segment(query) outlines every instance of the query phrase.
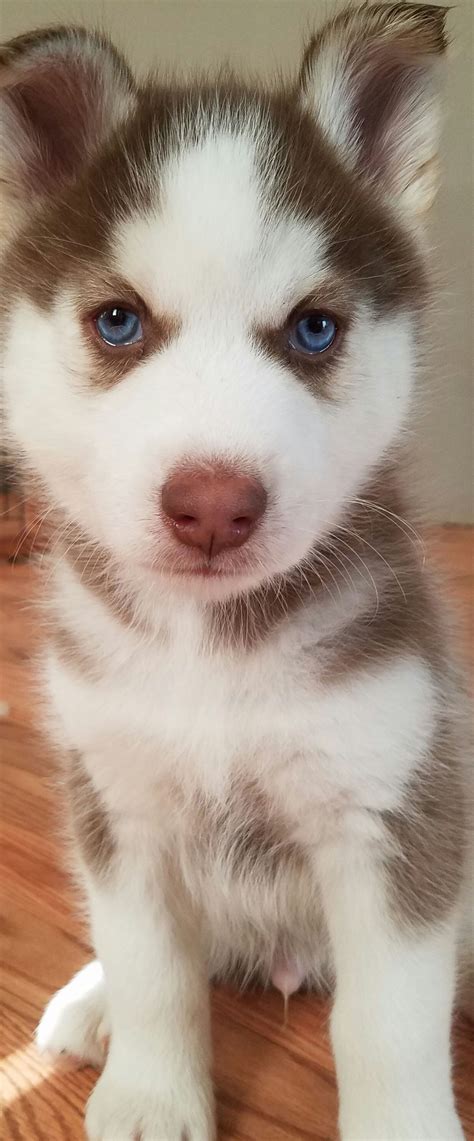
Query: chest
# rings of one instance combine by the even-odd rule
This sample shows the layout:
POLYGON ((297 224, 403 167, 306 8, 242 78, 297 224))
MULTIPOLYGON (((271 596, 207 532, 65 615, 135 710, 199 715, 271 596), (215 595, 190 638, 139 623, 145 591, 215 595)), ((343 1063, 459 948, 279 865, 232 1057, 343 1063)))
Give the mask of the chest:
POLYGON ((319 808, 343 809, 349 803, 374 809, 392 807, 408 775, 422 753, 432 731, 434 694, 425 664, 414 658, 390 660, 373 671, 350 673, 329 685, 319 670, 317 647, 281 641, 250 655, 206 654, 185 634, 164 645, 138 646, 120 662, 116 656, 93 681, 50 657, 46 669, 48 689, 65 745, 80 749, 109 803, 118 811, 169 812, 174 788, 188 801, 198 796, 215 803, 225 803, 236 782, 257 783, 263 797, 304 833, 304 822, 319 808))

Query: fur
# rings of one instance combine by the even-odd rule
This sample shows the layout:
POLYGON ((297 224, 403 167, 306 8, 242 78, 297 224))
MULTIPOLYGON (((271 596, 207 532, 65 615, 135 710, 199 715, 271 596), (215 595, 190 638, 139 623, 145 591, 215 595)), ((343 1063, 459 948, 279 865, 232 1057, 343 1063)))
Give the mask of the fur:
POLYGON ((398 3, 352 9, 328 24, 308 45, 299 79, 285 91, 246 87, 233 77, 166 88, 153 79, 139 86, 109 42, 77 29, 50 29, 8 44, 3 56, 4 206, 4 376, 9 437, 19 461, 41 489, 52 525, 43 677, 52 738, 62 751, 75 861, 85 891, 97 958, 52 1000, 37 1031, 39 1047, 103 1061, 102 1035, 111 1035, 106 1064, 86 1111, 89 1138, 210 1141, 215 1131, 210 1069, 208 979, 232 976, 275 983, 287 994, 303 982, 335 990, 332 1023, 343 1141, 454 1141, 462 1136, 451 1089, 450 1022, 457 975, 469 955, 463 914, 468 911, 467 788, 462 688, 452 665, 444 620, 404 498, 402 456, 422 352, 424 312, 430 295, 422 220, 435 188, 438 105, 435 60, 445 50, 444 9, 398 3), (160 508, 161 489, 172 472, 193 465, 237 467, 263 482, 268 508, 248 542, 208 560, 178 543, 160 508), (288 340, 289 321, 310 307, 337 314, 338 339, 320 360, 301 355, 288 340), (144 337, 124 350, 109 349, 97 337, 93 316, 113 301, 140 313, 144 337))

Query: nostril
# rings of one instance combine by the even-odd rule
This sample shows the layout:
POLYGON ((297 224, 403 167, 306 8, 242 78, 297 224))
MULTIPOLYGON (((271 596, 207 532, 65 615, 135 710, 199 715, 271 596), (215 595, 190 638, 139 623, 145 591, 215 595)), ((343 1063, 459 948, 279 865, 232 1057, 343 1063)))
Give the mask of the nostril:
POLYGON ((241 527, 247 526, 251 524, 251 520, 249 516, 242 515, 232 519, 232 524, 236 526, 241 527))
POLYGON ((196 517, 192 515, 186 514, 175 514, 172 518, 176 524, 184 526, 188 526, 197 523, 198 521, 196 517))

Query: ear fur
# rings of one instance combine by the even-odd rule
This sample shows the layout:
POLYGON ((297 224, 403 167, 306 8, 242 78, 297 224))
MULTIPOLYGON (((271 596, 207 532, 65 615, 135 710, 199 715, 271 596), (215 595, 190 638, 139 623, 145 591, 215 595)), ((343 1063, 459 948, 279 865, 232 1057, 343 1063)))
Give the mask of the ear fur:
POLYGON ((376 3, 345 9, 313 36, 305 52, 300 77, 300 96, 306 109, 310 110, 345 164, 373 182, 406 213, 416 216, 423 213, 432 203, 437 187, 437 159, 440 125, 440 104, 437 78, 437 63, 447 47, 445 25, 447 9, 429 4, 376 3))
POLYGON ((38 204, 74 179, 104 140, 131 111, 135 101, 134 81, 125 61, 106 38, 81 28, 52 27, 15 38, 0 49, 0 184, 2 195, 0 218, 0 237, 9 237, 38 204))

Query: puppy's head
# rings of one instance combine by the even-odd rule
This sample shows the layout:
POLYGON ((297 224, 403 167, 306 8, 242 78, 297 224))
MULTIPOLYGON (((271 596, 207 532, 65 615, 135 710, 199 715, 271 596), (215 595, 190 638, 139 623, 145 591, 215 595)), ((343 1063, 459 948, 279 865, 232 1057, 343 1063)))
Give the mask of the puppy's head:
POLYGON ((238 593, 300 564, 325 536, 398 438, 409 404, 425 284, 417 231, 435 190, 438 114, 434 66, 444 47, 444 11, 439 6, 398 4, 351 9, 327 25, 309 44, 297 84, 283 92, 255 90, 230 80, 181 87, 136 84, 122 59, 107 41, 77 29, 54 29, 15 40, 4 50, 2 80, 3 279, 7 298, 5 372, 9 428, 19 450, 63 512, 112 555, 117 565, 211 599, 238 593))

